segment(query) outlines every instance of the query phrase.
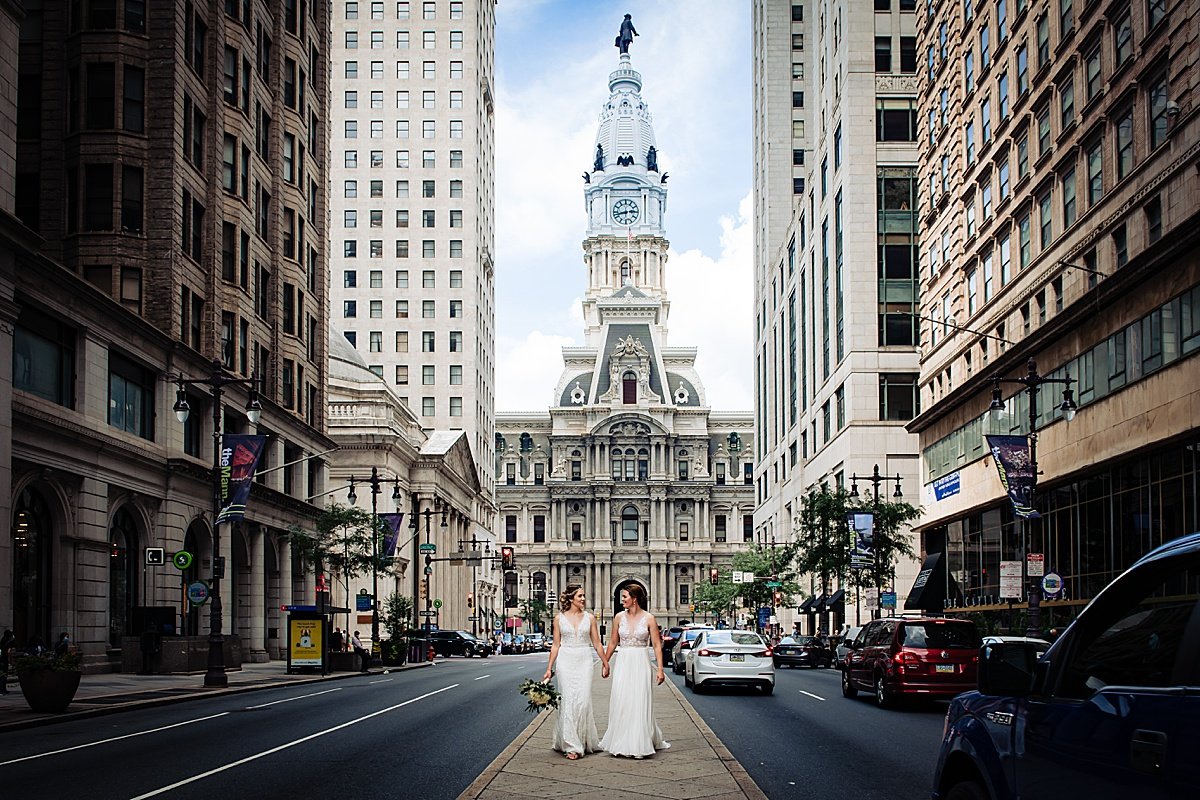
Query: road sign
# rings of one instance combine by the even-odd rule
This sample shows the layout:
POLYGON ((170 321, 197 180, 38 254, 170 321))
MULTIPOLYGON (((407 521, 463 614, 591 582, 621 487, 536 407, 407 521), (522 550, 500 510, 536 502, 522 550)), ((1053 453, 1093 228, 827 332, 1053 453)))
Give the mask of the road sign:
POLYGON ((424 553, 436 553, 437 551, 436 544, 432 543, 423 543, 419 545, 419 552, 424 553))
POLYGON ((781 588, 782 585, 780 581, 768 581, 765 585, 769 588, 781 588))
POLYGON ((472 622, 476 622, 479 620, 479 616, 473 615, 467 618, 468 621, 472 622))
POLYGON ((896 608, 896 592, 883 592, 881 596, 881 604, 883 608, 896 608))
POLYGON ((751 572, 742 572, 742 583, 753 583, 756 579, 755 573, 751 572))
POLYGON ((1000 561, 1000 598, 1005 599, 1019 599, 1023 596, 1022 585, 1022 562, 1014 561, 1000 561))
POLYGON ((188 569, 192 564, 194 560, 193 554, 187 551, 178 551, 172 555, 172 563, 177 569, 182 571, 188 569))
POLYGON ((1043 591, 1048 598, 1055 598, 1060 595, 1063 589, 1063 579, 1058 573, 1051 571, 1043 576, 1041 583, 1043 591))
POLYGON ((202 581, 195 581, 188 585, 187 590, 187 595, 189 602, 193 605, 203 605, 209 598, 209 588, 208 584, 202 581))
POLYGON ((442 602, 440 599, 436 599, 433 601, 433 605, 435 609, 440 609, 442 606, 442 602))
POLYGON ((495 631, 499 631, 503 630, 502 622, 500 620, 495 621, 493 626, 495 631))
POLYGON ((1029 577, 1042 577, 1045 573, 1045 565, 1044 554, 1040 553, 1029 553, 1027 556, 1027 565, 1028 563, 1027 573, 1029 577))
POLYGON ((765 627, 770 624, 770 619, 772 615, 770 607, 760 607, 758 610, 758 619, 759 627, 765 627))
POLYGON ((743 571, 739 571, 735 570, 732 574, 732 582, 735 584, 739 584, 743 583, 744 579, 744 575, 743 571))
POLYGON ((425 610, 419 612, 419 616, 426 618, 431 618, 437 616, 437 611, 423 611, 425 610))
POLYGON ((147 547, 145 550, 145 563, 148 565, 161 565, 165 563, 165 553, 164 548, 158 547, 147 547))

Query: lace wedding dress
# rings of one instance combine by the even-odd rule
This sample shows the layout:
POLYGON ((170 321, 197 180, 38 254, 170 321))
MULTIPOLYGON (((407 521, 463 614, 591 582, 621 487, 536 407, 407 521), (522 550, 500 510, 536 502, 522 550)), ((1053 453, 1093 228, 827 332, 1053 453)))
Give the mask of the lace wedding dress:
POLYGON ((622 613, 619 628, 619 648, 610 661, 612 685, 607 729, 599 748, 615 756, 644 757, 669 747, 654 717, 653 700, 654 669, 648 624, 649 615, 643 612, 631 624, 626 614, 622 613))
POLYGON ((561 695, 558 710, 558 718, 553 739, 553 749, 565 753, 584 754, 598 750, 598 737, 592 702, 592 685, 594 666, 591 636, 592 616, 586 611, 577 626, 572 625, 565 615, 559 614, 558 619, 560 644, 556 660, 557 687, 561 695))

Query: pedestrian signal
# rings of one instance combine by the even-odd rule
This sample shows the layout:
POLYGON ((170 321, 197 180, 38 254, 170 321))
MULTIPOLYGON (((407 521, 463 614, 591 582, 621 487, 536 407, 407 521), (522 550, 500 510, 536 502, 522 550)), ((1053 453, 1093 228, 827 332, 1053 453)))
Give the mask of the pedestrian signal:
POLYGON ((719 573, 718 569, 714 567, 709 570, 709 576, 710 584, 717 585, 719 581, 719 573))
POLYGON ((514 548, 510 547, 501 547, 502 566, 504 570, 509 570, 513 569, 515 561, 514 558, 514 548))

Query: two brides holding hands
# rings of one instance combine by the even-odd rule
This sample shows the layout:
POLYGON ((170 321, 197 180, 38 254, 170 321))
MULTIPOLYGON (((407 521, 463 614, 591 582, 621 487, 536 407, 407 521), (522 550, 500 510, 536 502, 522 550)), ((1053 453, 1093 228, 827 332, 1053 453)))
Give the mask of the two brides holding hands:
POLYGON ((665 676, 662 666, 662 644, 656 620, 645 608, 645 591, 635 583, 620 592, 623 611, 614 616, 612 636, 606 649, 602 648, 596 618, 585 610, 585 594, 580 584, 570 584, 560 596, 560 610, 553 620, 553 643, 544 680, 549 680, 556 668, 560 700, 552 748, 574 761, 586 753, 602 750, 616 756, 642 758, 671 746, 664 739, 653 713, 653 684, 663 684, 665 676), (602 677, 613 679, 607 729, 602 739, 598 738, 591 697, 591 686, 595 667, 592 650, 600 657, 602 677))

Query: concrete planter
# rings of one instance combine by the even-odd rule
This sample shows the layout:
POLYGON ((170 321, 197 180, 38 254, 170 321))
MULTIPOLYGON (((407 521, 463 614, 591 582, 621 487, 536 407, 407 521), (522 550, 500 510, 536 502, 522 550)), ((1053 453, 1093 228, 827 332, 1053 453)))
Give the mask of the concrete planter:
POLYGON ((76 670, 18 669, 18 680, 27 703, 33 711, 43 713, 63 713, 72 701, 78 688, 82 673, 76 670))

